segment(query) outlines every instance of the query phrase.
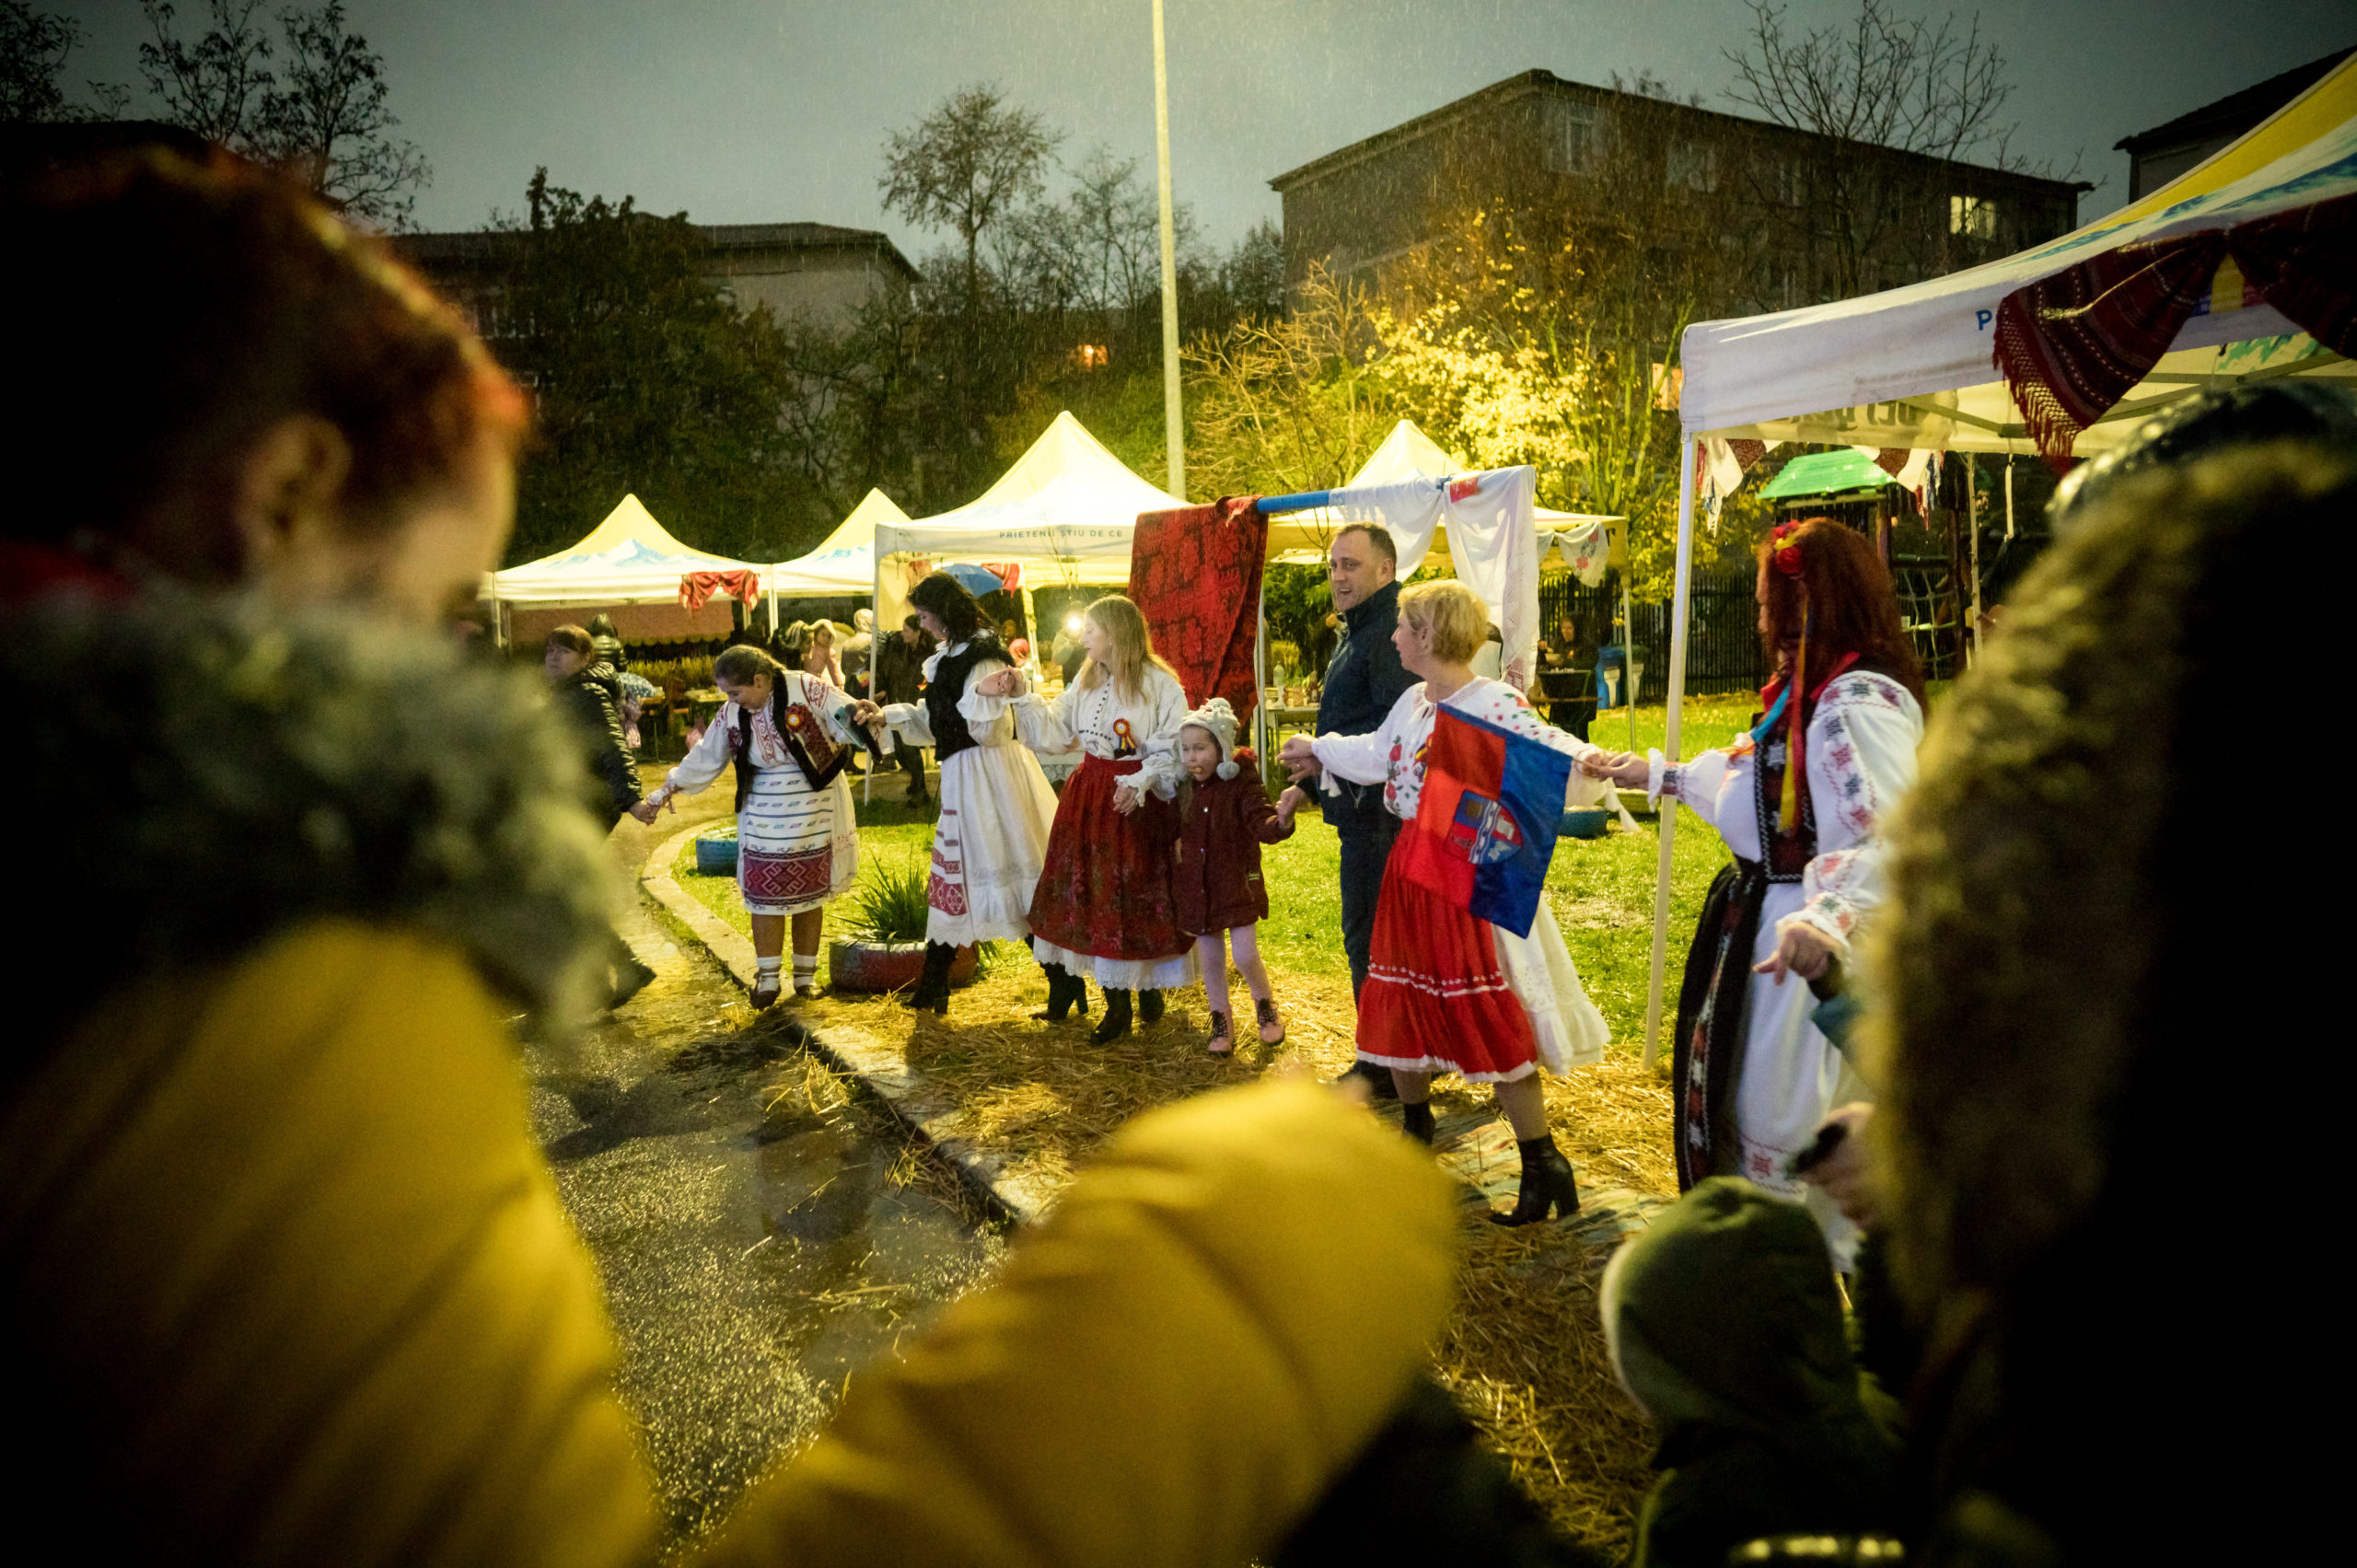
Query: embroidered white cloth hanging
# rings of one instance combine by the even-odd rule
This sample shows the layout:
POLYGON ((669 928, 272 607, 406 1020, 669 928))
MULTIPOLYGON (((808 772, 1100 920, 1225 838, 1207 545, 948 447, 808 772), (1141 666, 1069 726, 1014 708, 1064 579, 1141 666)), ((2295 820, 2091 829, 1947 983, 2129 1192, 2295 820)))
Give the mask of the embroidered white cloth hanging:
POLYGON ((1528 688, 1535 666, 1538 627, 1538 554, 1535 511, 1536 469, 1524 466, 1465 473, 1439 481, 1421 478, 1393 484, 1332 492, 1327 503, 1341 523, 1376 523, 1389 531, 1398 553, 1398 577, 1404 581, 1424 562, 1442 522, 1447 523, 1454 574, 1480 598, 1503 637, 1501 678, 1518 691, 1528 688))

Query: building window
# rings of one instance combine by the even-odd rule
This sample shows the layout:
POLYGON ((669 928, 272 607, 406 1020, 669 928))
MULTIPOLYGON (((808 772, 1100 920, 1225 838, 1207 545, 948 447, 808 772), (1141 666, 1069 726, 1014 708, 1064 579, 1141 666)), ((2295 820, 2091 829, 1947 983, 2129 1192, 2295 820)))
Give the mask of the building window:
POLYGON ((1671 188, 1707 193, 1715 190, 1718 179, 1716 148, 1700 144, 1680 142, 1672 144, 1667 153, 1666 183, 1671 188))
POLYGON ((1997 231, 1998 208, 1993 201, 1968 195, 1955 194, 1950 197, 1949 233, 1984 240, 1994 238, 1997 231))
POLYGON ((1786 207, 1798 207, 1804 205, 1805 178, 1803 168, 1799 160, 1792 158, 1777 158, 1772 167, 1771 187, 1775 203, 1786 207))
POLYGON ((1549 173, 1579 174, 1587 172, 1600 154, 1603 125, 1601 110, 1592 104, 1557 98, 1544 101, 1542 118, 1542 162, 1549 173))

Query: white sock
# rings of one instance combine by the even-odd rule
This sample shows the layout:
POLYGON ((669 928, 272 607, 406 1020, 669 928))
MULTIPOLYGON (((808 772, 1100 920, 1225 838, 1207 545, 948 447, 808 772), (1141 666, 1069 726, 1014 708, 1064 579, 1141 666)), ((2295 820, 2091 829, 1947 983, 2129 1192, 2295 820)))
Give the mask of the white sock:
POLYGON ((782 968, 782 957, 757 957, 757 986, 774 983, 779 980, 782 968))
POLYGON ((818 961, 816 954, 805 955, 795 954, 793 964, 794 982, 797 989, 815 985, 815 974, 818 961))

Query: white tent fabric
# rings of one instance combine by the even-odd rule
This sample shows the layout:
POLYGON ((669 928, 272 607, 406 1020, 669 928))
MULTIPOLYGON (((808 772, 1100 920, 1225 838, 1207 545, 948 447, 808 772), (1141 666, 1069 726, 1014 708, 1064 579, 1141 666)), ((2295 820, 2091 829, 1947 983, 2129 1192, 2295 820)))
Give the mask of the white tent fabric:
POLYGON ((765 573, 765 587, 773 603, 778 598, 865 596, 871 592, 875 577, 873 540, 879 523, 907 523, 907 514, 879 489, 872 489, 842 523, 818 547, 803 556, 770 566, 765 573))
MULTIPOLYGON (((1739 320, 1696 323, 1684 334, 1678 529, 1665 751, 1678 758, 1690 606, 1689 581, 1697 447, 1705 437, 1794 440, 1889 447, 2035 453, 2023 417, 1995 371, 1991 331, 2006 296, 2113 248, 2227 226, 2357 192, 2357 56, 2353 56, 2268 121, 2162 189, 2063 238, 2000 261, 1879 295, 1739 320)), ((2075 451, 2091 455, 2126 439, 2151 410, 2206 388, 2252 377, 2300 374, 2350 382, 2357 365, 2320 346, 2273 308, 2222 289, 2208 309, 2190 317, 2154 369, 2076 439, 2075 451)), ((1661 1033, 1675 809, 1662 813, 1644 1061, 1652 1065, 1661 1033)))
POLYGON ((877 625, 895 625, 906 612, 907 564, 913 560, 1017 563, 1027 589, 1052 584, 1124 585, 1129 579, 1131 545, 1138 515, 1189 505, 1137 476, 1100 444, 1069 412, 1062 412, 1003 477, 973 503, 934 517, 897 522, 883 519, 875 526, 873 583, 877 625))
MULTIPOLYGON (((1435 480, 1473 470, 1462 458, 1443 449, 1412 422, 1402 418, 1341 489, 1357 491, 1420 479, 1435 480)), ((1607 563, 1608 525, 1621 519, 1596 515, 1572 514, 1535 505, 1533 515, 1539 537, 1538 552, 1542 559, 1550 547, 1557 549, 1590 587, 1600 582, 1607 563)), ((1334 533, 1345 523, 1331 505, 1271 517, 1269 528, 1268 559, 1276 563, 1323 565, 1334 533)), ((1452 570, 1445 524, 1429 544, 1436 565, 1452 570)), ((1412 564, 1403 554, 1399 574, 1404 578, 1431 558, 1420 552, 1412 564)))
POLYGON ((1434 538, 1445 523, 1457 533, 1452 570, 1481 601, 1502 635, 1502 679, 1517 689, 1528 685, 1535 668, 1538 637, 1539 544, 1533 520, 1536 473, 1530 466, 1462 474, 1448 482, 1421 478, 1365 489, 1333 492, 1328 507, 1342 523, 1373 522, 1386 527, 1399 552, 1398 574, 1403 580, 1425 561, 1434 538))
POLYGON ((628 494, 587 536, 567 550, 486 576, 482 597, 500 603, 557 607, 677 602, 681 576, 691 572, 759 570, 744 563, 691 549, 669 534, 633 494, 628 494))
MULTIPOLYGON (((1992 360, 1997 308, 2007 295, 2106 250, 2234 224, 2357 192, 2357 124, 2346 108, 2357 83, 2357 60, 2320 81, 2268 123, 2164 189, 2064 237, 2001 261, 1885 293, 1743 319, 1696 323, 1683 336, 1680 419, 1688 434, 1899 447, 2031 453, 2035 450, 1992 360)), ((2232 375, 2275 370, 2316 354, 2308 339, 2270 306, 2253 304, 2192 316, 2155 370, 2076 443, 2083 456, 2115 445, 2135 428, 2136 415, 2223 367, 2232 375), (2254 344, 2239 354, 2221 354, 2221 344, 2254 344)))

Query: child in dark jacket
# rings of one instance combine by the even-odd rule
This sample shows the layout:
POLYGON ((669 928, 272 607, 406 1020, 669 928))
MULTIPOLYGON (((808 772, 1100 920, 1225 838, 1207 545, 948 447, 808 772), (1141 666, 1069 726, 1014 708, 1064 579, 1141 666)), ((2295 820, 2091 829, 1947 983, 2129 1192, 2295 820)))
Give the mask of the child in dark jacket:
POLYGON ((1178 928, 1195 936, 1212 1027, 1208 1049, 1223 1056, 1233 1048, 1226 948, 1230 946, 1257 1007, 1260 1039, 1266 1044, 1281 1043, 1285 1035, 1257 946, 1257 923, 1269 914, 1260 847, 1291 836, 1299 794, 1291 790, 1282 809, 1270 804, 1249 749, 1232 755, 1237 718, 1225 699, 1214 697, 1183 719, 1178 737, 1182 773, 1172 895, 1178 928))

